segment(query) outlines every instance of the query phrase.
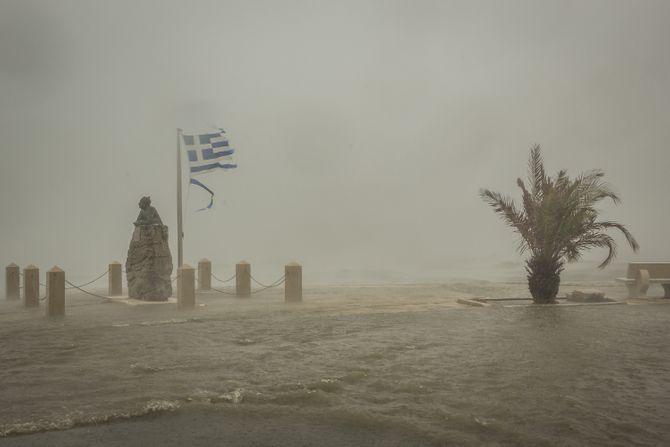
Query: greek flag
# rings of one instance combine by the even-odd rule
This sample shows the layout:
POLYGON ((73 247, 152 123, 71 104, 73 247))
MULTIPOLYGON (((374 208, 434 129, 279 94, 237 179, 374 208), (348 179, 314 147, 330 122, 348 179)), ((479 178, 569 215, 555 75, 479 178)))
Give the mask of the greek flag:
POLYGON ((213 208, 213 202, 214 192, 197 179, 193 178, 194 176, 210 172, 219 169, 227 170, 236 168, 237 164, 229 163, 235 150, 229 146, 229 142, 223 129, 219 128, 217 132, 201 134, 182 135, 189 163, 190 177, 190 184, 198 186, 207 191, 210 195, 210 202, 208 206, 197 211, 213 208))

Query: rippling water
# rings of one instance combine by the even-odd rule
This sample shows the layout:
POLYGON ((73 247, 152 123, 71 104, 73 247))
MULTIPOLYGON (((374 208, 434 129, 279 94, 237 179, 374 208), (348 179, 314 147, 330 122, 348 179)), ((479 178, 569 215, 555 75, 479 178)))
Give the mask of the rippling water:
POLYGON ((457 306, 454 299, 468 294, 498 296, 526 293, 522 284, 451 284, 447 285, 380 287, 327 287, 306 289, 305 304, 285 305, 278 290, 246 300, 212 294, 200 295, 197 310, 179 313, 172 305, 129 306, 76 295, 68 297, 67 318, 53 321, 6 301, 0 307, 0 401, 0 434, 6 442, 18 443, 31 437, 14 435, 129 419, 152 413, 203 411, 272 415, 301 414, 320 415, 341 423, 400 430, 420 445, 667 445, 670 441, 670 359, 668 345, 670 305, 563 306, 470 308, 457 306))

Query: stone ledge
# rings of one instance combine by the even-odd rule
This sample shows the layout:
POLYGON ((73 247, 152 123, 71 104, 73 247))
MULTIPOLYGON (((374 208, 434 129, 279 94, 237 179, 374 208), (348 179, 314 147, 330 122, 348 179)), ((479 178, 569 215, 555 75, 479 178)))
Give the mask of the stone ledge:
POLYGON ((457 303, 469 306, 476 307, 491 307, 491 305, 490 304, 472 299, 458 298, 456 301, 457 303))
POLYGON ((127 296, 119 296, 117 297, 109 297, 104 300, 105 303, 119 303, 124 304, 130 306, 154 305, 177 304, 176 298, 171 297, 166 301, 147 301, 130 298, 127 296))
POLYGON ((567 307, 594 306, 622 305, 627 305, 628 303, 624 301, 608 301, 604 302, 588 302, 580 303, 572 302, 568 303, 550 304, 537 304, 533 303, 525 304, 517 304, 507 305, 501 306, 506 308, 521 307, 535 307, 539 308, 546 307, 544 308, 567 307))
POLYGON ((605 293, 597 289, 576 289, 566 295, 566 299, 571 302, 578 303, 591 303, 608 302, 613 301, 605 297, 605 293))
POLYGON ((661 297, 642 297, 640 298, 631 298, 627 299, 627 303, 632 305, 655 304, 670 304, 670 299, 661 297))

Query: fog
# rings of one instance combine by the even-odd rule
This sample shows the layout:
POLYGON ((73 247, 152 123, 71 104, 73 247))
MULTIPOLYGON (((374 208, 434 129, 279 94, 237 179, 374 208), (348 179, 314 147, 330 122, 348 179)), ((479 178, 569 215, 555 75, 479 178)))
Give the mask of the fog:
MULTIPOLYGON (((46 269, 55 264, 83 278, 101 272, 112 259, 124 262, 140 197, 148 194, 170 230, 172 253, 176 260, 176 128, 195 133, 214 124, 227 130, 239 169, 212 173, 200 178, 216 192, 213 210, 196 213, 209 199, 198 187, 185 192, 185 261, 192 264, 207 256, 220 268, 245 258, 269 276, 278 276, 285 262, 296 260, 304 265, 305 277, 337 282, 345 270, 368 273, 399 272, 410 278, 450 276, 458 265, 476 270, 519 259, 514 236, 477 195, 482 186, 517 195, 515 179, 523 175, 530 146, 540 143, 550 172, 565 168, 572 174, 599 167, 623 199, 621 207, 605 206, 603 215, 626 224, 642 246, 635 256, 621 238, 619 261, 668 261, 668 167, 670 163, 670 59, 668 55, 670 3, 662 1, 488 1, 337 1, 46 1, 0 0, 0 249, 0 263, 34 264, 46 269)), ((598 260, 604 254, 594 250, 585 260, 598 260)))

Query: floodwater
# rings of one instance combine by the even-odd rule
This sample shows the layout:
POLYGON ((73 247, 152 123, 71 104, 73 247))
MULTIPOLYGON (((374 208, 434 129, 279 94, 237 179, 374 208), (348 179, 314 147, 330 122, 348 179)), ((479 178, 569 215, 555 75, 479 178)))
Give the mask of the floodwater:
MULTIPOLYGON (((173 304, 130 305, 106 302, 81 294, 68 295, 67 317, 48 321, 42 310, 26 311, 16 302, 0 302, 0 445, 42 445, 83 427, 122 427, 140 419, 155 425, 177 415, 192 415, 202 426, 259 417, 265 430, 276 420, 290 424, 273 432, 272 442, 245 445, 288 445, 293 423, 320 427, 323 445, 328 445, 329 434, 354 429, 345 444, 356 445, 356 433, 361 432, 360 445, 371 445, 368 439, 398 439, 398 445, 658 446, 670 444, 670 305, 555 306, 474 308, 457 305, 454 298, 472 296, 528 296, 523 284, 461 283, 437 285, 307 287, 303 304, 283 304, 282 289, 269 290, 245 300, 215 293, 200 294, 195 311, 178 311, 173 304)), ((623 286, 602 283, 608 294, 623 294, 623 286)), ((217 442, 226 445, 225 430, 217 442)), ((152 439, 138 439, 149 445, 152 439)))

